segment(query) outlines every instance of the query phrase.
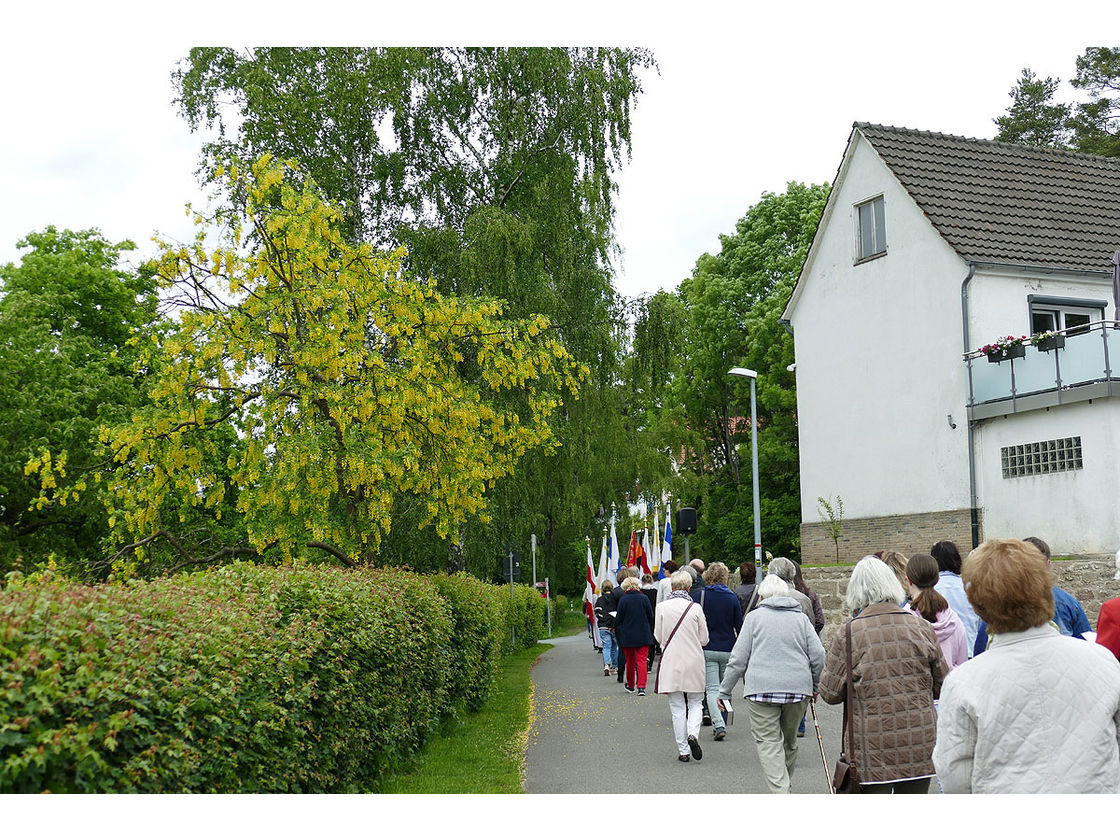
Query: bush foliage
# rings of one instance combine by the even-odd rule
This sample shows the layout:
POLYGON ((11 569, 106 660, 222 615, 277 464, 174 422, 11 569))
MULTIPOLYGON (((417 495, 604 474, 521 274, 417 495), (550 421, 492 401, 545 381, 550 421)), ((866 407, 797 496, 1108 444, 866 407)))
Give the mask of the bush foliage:
POLYGON ((79 586, 49 575, 13 580, 0 594, 0 792, 353 792, 367 789, 414 754, 444 718, 462 708, 480 708, 495 677, 501 652, 533 645, 543 633, 544 602, 527 586, 492 586, 465 575, 425 576, 397 569, 344 570, 307 566, 273 568, 239 564, 132 585, 79 586))

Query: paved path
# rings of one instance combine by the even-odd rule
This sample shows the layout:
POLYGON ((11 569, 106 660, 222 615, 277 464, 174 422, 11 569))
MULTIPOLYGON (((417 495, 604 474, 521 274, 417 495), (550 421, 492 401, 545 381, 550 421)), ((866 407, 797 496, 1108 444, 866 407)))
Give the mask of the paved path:
MULTIPOLYGON (((646 697, 628 694, 614 677, 603 677, 601 654, 596 653, 585 633, 544 641, 554 646, 542 655, 532 669, 533 694, 531 726, 528 737, 525 789, 527 793, 595 794, 607 792, 610 778, 632 778, 636 788, 652 792, 693 793, 767 793, 747 719, 740 683, 733 695, 737 715, 724 742, 713 742, 711 726, 701 728, 702 761, 678 762, 667 697, 652 693, 653 677, 651 672, 646 697)), ((828 794, 828 783, 810 714, 805 738, 798 739, 799 749, 791 792, 828 794)), ((841 708, 816 702, 830 774, 840 747, 841 708)))

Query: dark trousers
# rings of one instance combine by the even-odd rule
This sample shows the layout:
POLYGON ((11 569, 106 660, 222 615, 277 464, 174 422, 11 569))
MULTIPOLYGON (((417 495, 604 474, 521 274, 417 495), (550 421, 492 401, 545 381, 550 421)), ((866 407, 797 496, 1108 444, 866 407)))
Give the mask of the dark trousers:
POLYGON ((931 779, 926 778, 914 780, 888 783, 865 783, 861 785, 861 793, 877 794, 927 794, 931 779))

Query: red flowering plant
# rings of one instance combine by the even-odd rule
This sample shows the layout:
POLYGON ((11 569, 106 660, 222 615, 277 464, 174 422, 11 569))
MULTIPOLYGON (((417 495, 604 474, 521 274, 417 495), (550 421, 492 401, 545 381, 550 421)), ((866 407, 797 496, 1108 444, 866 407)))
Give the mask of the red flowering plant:
POLYGON ((1007 351, 1014 347, 1022 345, 1030 340, 1028 336, 1015 337, 1010 335, 1001 338, 980 348, 980 352, 990 358, 1002 356, 1007 351))

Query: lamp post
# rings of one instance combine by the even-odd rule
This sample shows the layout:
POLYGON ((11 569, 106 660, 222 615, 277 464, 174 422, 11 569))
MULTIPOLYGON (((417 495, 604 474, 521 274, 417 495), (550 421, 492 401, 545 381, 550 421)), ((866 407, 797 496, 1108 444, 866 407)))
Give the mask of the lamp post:
POLYGON ((734 367, 727 372, 731 375, 749 378, 750 382, 751 408, 752 475, 753 507, 756 577, 756 585, 761 582, 762 572, 762 557, 760 517, 757 438, 758 432, 756 414, 756 386, 757 372, 746 368, 734 367))

